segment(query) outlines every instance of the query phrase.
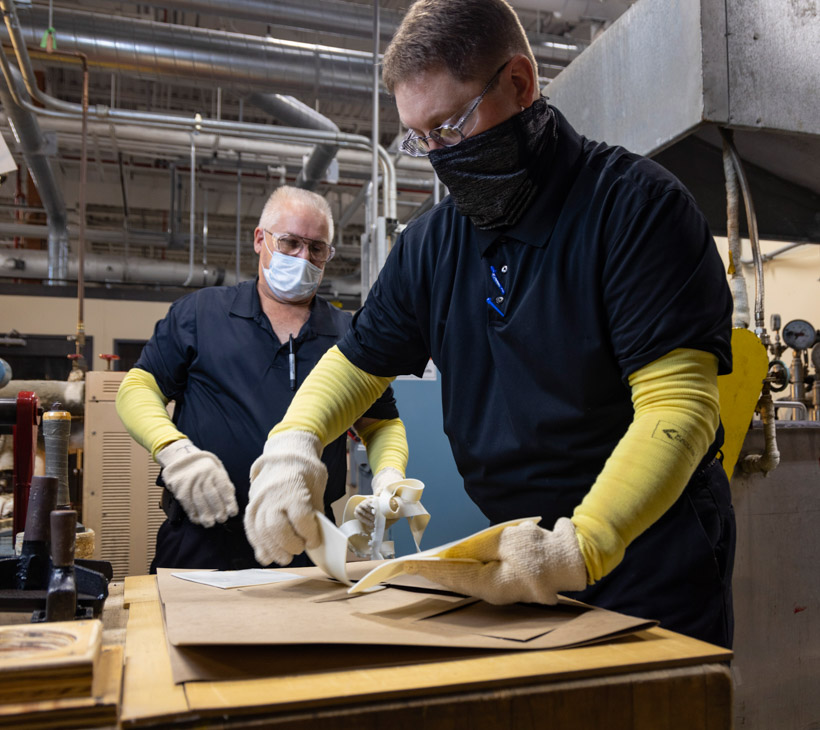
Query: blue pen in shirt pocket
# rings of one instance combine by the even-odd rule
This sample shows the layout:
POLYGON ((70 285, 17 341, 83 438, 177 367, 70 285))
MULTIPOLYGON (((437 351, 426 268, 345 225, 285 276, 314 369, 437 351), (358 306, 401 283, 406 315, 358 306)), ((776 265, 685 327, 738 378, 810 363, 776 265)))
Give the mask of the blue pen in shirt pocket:
MULTIPOLYGON (((490 272, 492 280, 495 285, 499 290, 502 295, 507 294, 498 277, 497 272, 494 266, 490 265, 490 272)), ((498 313, 501 317, 505 317, 505 313, 497 306, 492 297, 487 297, 486 301, 489 306, 498 313)), ((503 297, 497 298, 503 301, 503 297)))
POLYGON ((494 266, 490 265, 491 278, 500 291, 502 295, 506 294, 505 290, 498 278, 496 270, 494 266))

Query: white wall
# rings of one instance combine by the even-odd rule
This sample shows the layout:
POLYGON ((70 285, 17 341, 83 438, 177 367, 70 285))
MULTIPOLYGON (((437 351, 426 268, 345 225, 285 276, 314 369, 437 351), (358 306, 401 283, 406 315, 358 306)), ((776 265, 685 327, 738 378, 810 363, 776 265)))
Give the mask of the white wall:
MULTIPOLYGON (((790 250, 763 264, 765 326, 771 336, 770 320, 771 314, 781 314, 782 326, 794 319, 805 319, 816 329, 820 328, 820 244, 806 244, 806 245, 790 250)), ((754 266, 743 265, 743 273, 746 280, 751 317, 754 318, 755 287, 754 266)), ((762 254, 770 254, 789 245, 780 241, 761 241, 762 254)), ((724 263, 728 266, 728 243, 726 238, 717 238, 716 242, 724 263)), ((744 239, 742 261, 751 260, 752 256, 749 241, 744 239)))
MULTIPOLYGON (((94 360, 88 363, 90 370, 106 370, 106 362, 97 358, 100 353, 113 353, 113 340, 118 339, 136 339, 147 340, 152 335, 155 323, 167 313, 171 302, 128 301, 85 298, 84 303, 84 326, 86 337, 94 336, 94 360)), ((25 334, 60 335, 75 335, 77 330, 78 307, 76 298, 21 296, 2 295, 0 299, 0 333, 6 333, 13 329, 25 334)))

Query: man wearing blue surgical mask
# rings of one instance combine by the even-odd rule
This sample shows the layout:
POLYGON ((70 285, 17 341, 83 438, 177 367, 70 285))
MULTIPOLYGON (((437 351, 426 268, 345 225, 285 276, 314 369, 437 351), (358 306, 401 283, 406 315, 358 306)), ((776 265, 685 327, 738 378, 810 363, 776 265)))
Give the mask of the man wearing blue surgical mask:
MULTIPOLYGON (((350 317, 316 294, 326 265, 333 255, 333 219, 327 202, 314 192, 283 186, 268 199, 254 233, 254 250, 259 255, 257 279, 229 287, 207 287, 177 300, 159 323, 134 368, 126 376, 117 395, 117 412, 133 437, 150 451, 161 467, 162 502, 167 518, 159 529, 152 572, 158 567, 236 569, 259 567, 245 535, 242 519, 248 501, 249 473, 271 427, 283 416, 298 387, 322 355, 342 337, 349 327, 350 317), (172 418, 165 409, 171 400, 176 401, 172 418)), ((407 459, 406 437, 390 387, 353 425, 366 444, 376 488, 403 477, 407 459)), ((304 506, 307 511, 320 510, 333 519, 331 504, 345 493, 346 455, 344 435, 327 443, 315 468, 327 481, 327 488, 304 506)), ((299 555, 294 565, 309 565, 306 555, 299 555)))

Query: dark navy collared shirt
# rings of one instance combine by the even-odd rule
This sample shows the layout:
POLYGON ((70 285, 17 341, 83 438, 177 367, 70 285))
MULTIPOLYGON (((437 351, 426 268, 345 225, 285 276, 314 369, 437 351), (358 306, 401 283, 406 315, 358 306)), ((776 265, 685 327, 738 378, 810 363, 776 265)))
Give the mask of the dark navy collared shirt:
POLYGON ((541 163, 550 167, 548 181, 518 223, 505 230, 480 230, 458 212, 450 196, 404 229, 340 349, 356 366, 375 375, 420 374, 430 356, 441 372, 444 426, 469 495, 493 522, 539 514, 547 528, 560 516, 570 516, 634 418, 628 375, 677 348, 693 348, 716 354, 721 374, 731 371, 730 322, 732 303, 721 261, 705 220, 687 190, 670 174, 651 160, 579 136, 556 110, 559 133, 556 150, 541 163))
MULTIPOLYGON (((163 394, 175 402, 173 420, 182 433, 200 448, 214 453, 221 459, 236 488, 237 501, 242 512, 247 505, 250 466, 262 452, 269 430, 283 418, 294 394, 289 384, 288 342, 280 343, 261 307, 255 281, 247 281, 231 287, 212 287, 201 289, 175 302, 164 319, 160 321, 135 366, 153 374, 163 394)), ((297 385, 302 383, 321 356, 340 339, 350 325, 350 316, 318 296, 311 303, 310 317, 294 341, 297 385)), ((326 447, 323 455, 329 474, 325 500, 327 505, 344 494, 346 472, 345 439, 344 435, 326 447)), ((374 418, 394 418, 398 416, 391 388, 365 415, 374 418)))

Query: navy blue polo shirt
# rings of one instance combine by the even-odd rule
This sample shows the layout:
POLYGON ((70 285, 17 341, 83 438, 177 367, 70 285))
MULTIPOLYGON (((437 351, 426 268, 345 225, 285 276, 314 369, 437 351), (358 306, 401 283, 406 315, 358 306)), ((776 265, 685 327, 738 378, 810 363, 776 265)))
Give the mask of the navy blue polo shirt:
MULTIPOLYGON (((165 318, 160 321, 135 366, 153 374, 163 394, 175 402, 173 422, 197 447, 215 453, 222 461, 236 489, 236 496, 241 512, 247 506, 250 466, 262 452, 269 430, 283 418, 294 394, 289 382, 288 343, 280 343, 261 307, 256 280, 229 287, 208 287, 176 300, 165 318)), ((350 325, 351 317, 317 295, 311 305, 310 317, 294 341, 297 385, 302 383, 321 356, 340 339, 350 325)), ((329 474, 325 500, 327 505, 344 494, 346 470, 345 439, 344 435, 326 447, 323 455, 329 474)), ((375 418, 394 418, 398 416, 391 388, 364 415, 375 418)))
POLYGON ((430 356, 441 372, 444 427, 469 495, 492 522, 540 514, 549 528, 557 517, 571 515, 634 418, 628 375, 676 348, 693 348, 716 354, 721 374, 731 371, 730 324, 732 301, 721 261, 704 218, 681 183, 656 163, 618 148, 591 141, 577 134, 557 110, 558 143, 541 163, 550 167, 549 178, 519 222, 506 230, 480 230, 458 212, 450 196, 404 229, 340 349, 356 366, 375 375, 420 374, 430 356))

